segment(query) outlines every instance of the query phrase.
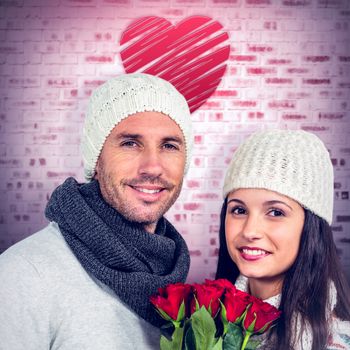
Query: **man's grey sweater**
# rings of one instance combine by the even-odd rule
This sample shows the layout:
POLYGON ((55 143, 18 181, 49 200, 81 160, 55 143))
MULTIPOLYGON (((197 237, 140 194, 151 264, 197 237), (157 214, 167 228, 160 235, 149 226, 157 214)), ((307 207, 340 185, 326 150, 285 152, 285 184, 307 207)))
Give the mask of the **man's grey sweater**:
POLYGON ((159 349, 159 330, 140 318, 124 304, 120 300, 111 289, 94 278, 84 270, 66 243, 59 230, 57 224, 51 223, 44 229, 10 248, 0 256, 0 350, 119 350, 136 350, 159 349))

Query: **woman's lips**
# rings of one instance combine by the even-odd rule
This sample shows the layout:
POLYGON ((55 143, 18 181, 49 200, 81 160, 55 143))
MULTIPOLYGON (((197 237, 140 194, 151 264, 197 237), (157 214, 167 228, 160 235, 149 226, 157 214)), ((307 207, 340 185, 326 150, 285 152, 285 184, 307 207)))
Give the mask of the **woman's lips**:
POLYGON ((239 249, 241 256, 244 260, 250 261, 254 261, 262 259, 270 255, 271 253, 263 249, 254 247, 241 247, 239 249))

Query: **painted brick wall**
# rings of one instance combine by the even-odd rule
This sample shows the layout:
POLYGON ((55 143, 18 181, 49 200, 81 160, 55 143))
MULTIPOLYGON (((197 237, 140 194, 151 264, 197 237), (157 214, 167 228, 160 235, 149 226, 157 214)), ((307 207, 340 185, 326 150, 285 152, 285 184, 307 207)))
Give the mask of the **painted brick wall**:
POLYGON ((325 141, 332 157, 335 170, 335 218, 333 226, 334 235, 344 267, 350 280, 350 45, 350 1, 346 0, 49 0, 0 0, 0 165, 1 169, 0 194, 0 251, 46 225, 43 213, 47 200, 53 189, 69 175, 83 181, 79 145, 82 122, 91 90, 111 77, 124 71, 119 55, 119 40, 122 32, 134 19, 149 15, 161 16, 175 23, 191 15, 207 15, 222 23, 230 36, 231 53, 226 73, 218 90, 193 116, 195 135, 195 146, 192 167, 185 180, 181 197, 167 215, 184 236, 190 247, 192 259, 190 281, 200 281, 205 277, 214 277, 217 257, 219 211, 222 203, 221 190, 226 166, 238 144, 256 129, 272 128, 304 129, 315 133, 325 141))

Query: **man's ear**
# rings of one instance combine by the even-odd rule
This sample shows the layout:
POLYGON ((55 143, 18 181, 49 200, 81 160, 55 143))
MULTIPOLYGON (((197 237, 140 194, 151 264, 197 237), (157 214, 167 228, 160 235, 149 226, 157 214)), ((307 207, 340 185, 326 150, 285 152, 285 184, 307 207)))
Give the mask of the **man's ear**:
POLYGON ((99 161, 98 159, 95 167, 95 173, 93 177, 93 179, 94 179, 98 180, 99 166, 99 161))

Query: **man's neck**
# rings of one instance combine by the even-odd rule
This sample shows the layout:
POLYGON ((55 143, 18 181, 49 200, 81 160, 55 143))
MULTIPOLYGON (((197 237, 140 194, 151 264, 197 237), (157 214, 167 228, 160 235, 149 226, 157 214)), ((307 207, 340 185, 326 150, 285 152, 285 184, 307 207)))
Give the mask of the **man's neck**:
POLYGON ((146 232, 151 233, 153 234, 153 232, 154 234, 157 226, 157 222, 155 223, 153 223, 147 224, 143 226, 146 232))

